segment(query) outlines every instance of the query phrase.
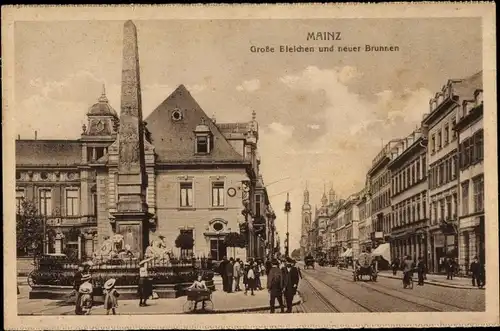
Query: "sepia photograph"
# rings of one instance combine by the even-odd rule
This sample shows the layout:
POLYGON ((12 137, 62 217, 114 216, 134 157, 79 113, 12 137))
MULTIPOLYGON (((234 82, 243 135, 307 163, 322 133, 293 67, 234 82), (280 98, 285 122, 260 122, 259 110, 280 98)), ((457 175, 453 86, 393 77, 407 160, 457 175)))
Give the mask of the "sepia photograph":
POLYGON ((277 8, 225 6, 208 10, 208 6, 167 6, 157 8, 166 16, 154 15, 154 8, 128 7, 84 7, 77 16, 78 8, 48 7, 33 17, 36 8, 2 8, 3 48, 8 50, 2 74, 4 85, 4 197, 6 245, 4 252, 5 287, 9 293, 12 329, 29 320, 32 328, 69 328, 70 315, 76 327, 142 328, 171 314, 169 328, 231 326, 332 327, 346 316, 344 326, 423 325, 423 316, 434 316, 426 322, 439 324, 449 316, 475 323, 498 323, 498 278, 498 243, 497 186, 494 16, 483 17, 493 6, 463 6, 456 16, 451 6, 443 6, 442 17, 434 16, 430 3, 426 15, 420 9, 412 16, 395 6, 396 15, 384 17, 381 5, 360 6, 357 18, 355 7, 331 8, 331 16, 317 14, 322 5, 289 8, 281 17, 277 8), (51 316, 62 322, 48 325, 51 316), (379 325, 368 322, 380 317, 379 325))

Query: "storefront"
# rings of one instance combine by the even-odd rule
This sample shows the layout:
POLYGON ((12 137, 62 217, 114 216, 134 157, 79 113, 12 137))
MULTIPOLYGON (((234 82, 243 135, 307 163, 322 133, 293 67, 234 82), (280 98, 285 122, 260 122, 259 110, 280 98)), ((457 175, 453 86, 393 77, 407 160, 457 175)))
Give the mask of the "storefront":
POLYGON ((457 262, 458 258, 458 236, 454 233, 438 231, 432 235, 431 246, 431 260, 430 267, 432 272, 442 273, 446 273, 445 263, 447 258, 454 258, 457 262))

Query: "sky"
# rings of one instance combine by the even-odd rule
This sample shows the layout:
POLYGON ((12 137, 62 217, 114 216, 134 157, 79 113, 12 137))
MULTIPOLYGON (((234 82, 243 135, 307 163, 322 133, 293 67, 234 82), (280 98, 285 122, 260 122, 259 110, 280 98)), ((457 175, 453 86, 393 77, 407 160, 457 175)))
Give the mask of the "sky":
MULTIPOLYGON (((333 188, 338 196, 346 197, 364 188, 366 171, 384 143, 395 138, 403 138, 416 129, 428 108, 429 99, 450 79, 467 77, 482 69, 481 22, 479 18, 433 18, 429 19, 199 20, 135 21, 138 32, 143 108, 144 118, 179 85, 184 84, 209 116, 215 115, 217 122, 250 121, 252 110, 256 111, 259 128, 258 148, 261 158, 261 169, 277 219, 281 240, 285 237, 286 219, 283 209, 288 191, 292 207, 289 225, 291 249, 299 247, 303 193, 307 182, 313 207, 319 205, 324 189, 333 188), (315 46, 363 46, 367 44, 399 46, 399 52, 251 53, 250 47, 290 45, 315 46), (341 41, 307 41, 307 32, 332 31, 341 32, 341 41)), ((48 22, 15 22, 15 85, 16 129, 21 138, 31 139, 37 129, 39 139, 79 138, 86 111, 101 94, 103 83, 112 106, 119 112, 123 21, 52 21, 48 22)))

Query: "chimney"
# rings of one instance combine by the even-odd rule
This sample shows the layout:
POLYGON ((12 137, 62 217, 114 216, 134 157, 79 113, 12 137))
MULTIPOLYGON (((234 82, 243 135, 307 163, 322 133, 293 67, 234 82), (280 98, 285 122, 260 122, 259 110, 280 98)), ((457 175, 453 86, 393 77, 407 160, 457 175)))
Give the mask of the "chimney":
POLYGON ((35 140, 37 140, 37 131, 35 129, 35 140))
POLYGON ((20 135, 18 133, 18 140, 20 140, 20 135))

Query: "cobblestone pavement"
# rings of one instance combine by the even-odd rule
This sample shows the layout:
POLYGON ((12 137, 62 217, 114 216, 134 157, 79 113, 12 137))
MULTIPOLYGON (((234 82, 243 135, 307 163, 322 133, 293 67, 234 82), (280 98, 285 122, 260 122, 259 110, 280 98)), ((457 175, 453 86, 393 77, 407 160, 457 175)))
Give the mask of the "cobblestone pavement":
POLYGON ((307 312, 402 312, 409 311, 416 312, 463 311, 485 311, 485 291, 476 289, 465 289, 426 285, 420 286, 415 285, 413 289, 403 289, 401 279, 379 277, 376 282, 364 281, 354 282, 352 278, 352 270, 344 270, 340 271, 336 268, 328 267, 317 267, 313 270, 309 269, 302 271, 304 278, 299 286, 299 290, 303 299, 303 309, 307 312))

